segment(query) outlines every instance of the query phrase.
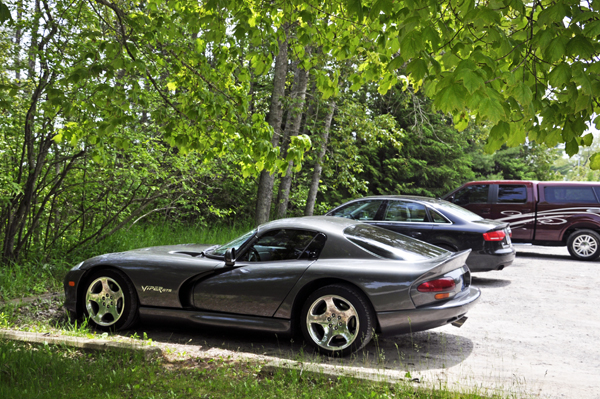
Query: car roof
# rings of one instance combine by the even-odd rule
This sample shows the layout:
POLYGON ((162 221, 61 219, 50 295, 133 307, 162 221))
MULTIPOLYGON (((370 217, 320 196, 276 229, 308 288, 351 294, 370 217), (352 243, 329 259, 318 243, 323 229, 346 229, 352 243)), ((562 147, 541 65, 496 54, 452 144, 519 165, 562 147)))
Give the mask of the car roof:
POLYGON ((439 199, 428 197, 413 195, 377 195, 371 196, 363 197, 348 201, 343 204, 345 204, 356 201, 363 200, 377 199, 382 200, 403 200, 403 199, 407 200, 425 202, 432 204, 446 203, 446 201, 439 199))
POLYGON ((263 230, 277 228, 299 228, 308 230, 319 231, 328 234, 342 234, 344 229, 350 226, 358 224, 362 224, 362 222, 350 219, 328 216, 309 216, 305 217, 291 218, 280 219, 263 224, 259 226, 258 231, 263 230))

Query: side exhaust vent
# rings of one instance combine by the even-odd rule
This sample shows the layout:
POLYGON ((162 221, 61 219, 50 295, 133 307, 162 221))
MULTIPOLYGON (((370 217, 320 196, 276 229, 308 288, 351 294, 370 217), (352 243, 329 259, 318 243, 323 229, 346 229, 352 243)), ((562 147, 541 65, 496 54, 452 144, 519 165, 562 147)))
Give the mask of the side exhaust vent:
POLYGON ((459 328, 466 322, 467 318, 468 317, 464 316, 460 318, 451 323, 454 326, 459 328))

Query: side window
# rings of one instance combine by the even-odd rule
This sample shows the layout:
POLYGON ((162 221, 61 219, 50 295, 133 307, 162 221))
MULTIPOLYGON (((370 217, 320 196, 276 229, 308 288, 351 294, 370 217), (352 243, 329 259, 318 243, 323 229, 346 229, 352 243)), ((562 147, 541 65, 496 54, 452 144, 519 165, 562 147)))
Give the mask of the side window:
POLYGON ((462 205, 482 203, 488 203, 488 197, 489 185, 472 185, 466 187, 455 194, 453 202, 458 205, 462 205))
POLYGON ((322 250, 325 244, 327 237, 322 233, 318 233, 305 249, 301 255, 300 259, 316 259, 319 257, 322 250))
POLYGON ((332 216, 342 217, 347 218, 358 220, 373 220, 375 217, 383 201, 381 200, 367 200, 365 201, 359 201, 351 203, 341 208, 330 214, 332 216))
POLYGON ((598 202, 594 193, 592 187, 579 187, 557 186, 549 186, 544 188, 544 192, 545 200, 549 203, 596 203, 598 202))
POLYGON ((527 203, 527 193, 525 185, 499 185, 498 194, 498 203, 527 203))
MULTIPOLYGON (((275 261, 299 259, 309 244, 310 244, 318 233, 304 230, 281 229, 277 230, 268 231, 257 240, 239 260, 252 262, 265 261, 275 261)), ((319 254, 322 247, 318 248, 318 242, 317 247, 319 254)), ((323 245, 325 241, 320 241, 323 245)))
POLYGON ((431 217, 432 218, 434 223, 450 223, 446 218, 432 208, 429 208, 429 212, 431 217))
POLYGON ((385 213, 383 220, 388 221, 411 222, 428 222, 426 210, 424 205, 418 203, 399 201, 390 201, 385 213))

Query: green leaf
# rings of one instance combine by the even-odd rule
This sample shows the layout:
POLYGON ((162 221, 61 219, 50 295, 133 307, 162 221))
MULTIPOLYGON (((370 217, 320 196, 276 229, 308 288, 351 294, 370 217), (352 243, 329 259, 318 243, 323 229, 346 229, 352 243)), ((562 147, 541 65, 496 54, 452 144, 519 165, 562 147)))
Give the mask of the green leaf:
POLYGON ((555 87, 561 88, 565 85, 570 81, 572 76, 571 72, 571 68, 569 64, 563 62, 557 66, 550 72, 549 77, 550 84, 555 87))
POLYGON ((504 110, 501 104, 498 100, 488 97, 483 99, 479 107, 479 112, 484 116, 494 123, 496 123, 506 117, 504 110))
POLYGON ((545 9, 541 12, 538 17, 538 23, 541 25, 549 25, 553 23, 561 23, 565 17, 570 16, 570 11, 566 5, 561 2, 557 2, 556 4, 545 9))
POLYGON ((415 57, 423 48, 422 37, 420 32, 414 30, 410 32, 401 40, 400 44, 401 54, 403 58, 408 59, 415 57))
POLYGON ((416 81, 421 80, 427 74, 428 70, 428 65, 426 61, 422 59, 418 58, 412 61, 407 65, 406 69, 407 73, 411 75, 412 78, 416 81))
POLYGON ((568 41, 567 48, 571 56, 581 58, 586 60, 591 59, 595 51, 594 46, 590 40, 584 36, 580 35, 577 35, 568 41))
POLYGON ((600 20, 595 20, 597 21, 590 22, 585 24, 584 32, 586 36, 594 38, 600 35, 600 20))
POLYGON ((566 143, 565 151, 569 157, 572 157, 573 155, 577 154, 579 150, 579 146, 577 141, 576 139, 572 139, 572 140, 566 143))
POLYGON ((591 80, 586 71, 584 71, 583 66, 579 63, 575 63, 572 67, 573 75, 573 79, 580 87, 581 92, 589 96, 593 96, 593 88, 591 80))
POLYGON ((438 32, 430 26, 428 26, 423 30, 422 35, 424 41, 428 41, 431 43, 432 49, 435 53, 439 49, 440 43, 440 38, 438 32))
POLYGON ((599 170, 600 168, 600 153, 594 153, 590 158, 590 168, 593 170, 599 170))
POLYGON ((509 136, 507 141, 507 145, 511 147, 515 147, 525 143, 526 138, 527 134, 526 130, 523 128, 517 130, 513 130, 509 136))
POLYGON ((600 130, 600 116, 597 116, 594 120, 594 125, 596 129, 600 130))
POLYGON ((563 37, 558 37, 553 39, 550 44, 546 49, 544 53, 545 61, 552 63, 559 60, 566 55, 566 49, 563 37))
POLYGON ((12 21, 12 17, 11 16, 10 11, 6 5, 2 2, 0 2, 0 23, 2 23, 8 20, 12 21))
POLYGON ((454 110, 462 108, 464 104, 464 100, 467 93, 463 86, 458 84, 453 84, 448 86, 441 90, 435 98, 434 102, 434 106, 438 109, 448 113, 454 110))
POLYGON ((519 101, 522 106, 525 106, 531 103, 533 97, 530 89, 527 85, 522 82, 518 82, 520 83, 512 90, 512 93, 517 101, 519 101))
POLYGON ((456 75, 456 80, 462 80, 465 87, 471 95, 478 89, 484 86, 485 82, 479 75, 479 74, 474 71, 467 69, 461 69, 456 75))
POLYGON ((582 138, 583 145, 588 146, 588 147, 592 145, 593 139, 594 138, 593 134, 589 133, 585 135, 582 138))
POLYGON ((379 16, 381 12, 388 14, 392 11, 393 5, 391 0, 379 0, 375 2, 375 3, 371 8, 370 12, 369 13, 369 18, 372 20, 376 20, 379 16))
POLYGON ((350 17, 355 16, 357 17, 358 21, 362 21, 363 17, 362 7, 361 0, 347 0, 346 3, 348 13, 350 17))
POLYGON ((405 61, 404 60, 401 56, 398 56, 396 57, 390 61, 387 67, 387 70, 390 71, 390 72, 398 69, 401 68, 405 61))

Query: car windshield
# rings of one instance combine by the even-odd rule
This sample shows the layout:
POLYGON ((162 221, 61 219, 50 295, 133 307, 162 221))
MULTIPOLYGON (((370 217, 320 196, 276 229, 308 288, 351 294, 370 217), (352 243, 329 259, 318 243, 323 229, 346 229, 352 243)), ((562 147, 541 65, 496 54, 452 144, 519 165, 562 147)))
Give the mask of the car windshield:
POLYGON ((209 249, 207 254, 213 256, 223 256, 228 248, 233 248, 237 251, 245 242, 256 234, 257 230, 253 230, 239 237, 224 245, 218 247, 214 249, 209 249))
POLYGON ((361 224, 348 227, 344 229, 344 233, 347 239, 366 250, 378 256, 389 259, 412 261, 426 260, 448 254, 446 250, 419 240, 414 239, 401 234, 374 226, 365 224, 361 224))
POLYGON ((448 212, 453 215, 455 215, 463 220, 474 221, 482 220, 482 217, 464 208, 450 202, 446 201, 441 201, 434 205, 436 209, 448 212))

